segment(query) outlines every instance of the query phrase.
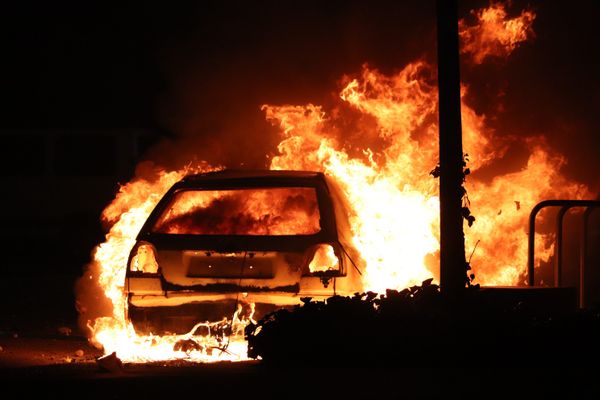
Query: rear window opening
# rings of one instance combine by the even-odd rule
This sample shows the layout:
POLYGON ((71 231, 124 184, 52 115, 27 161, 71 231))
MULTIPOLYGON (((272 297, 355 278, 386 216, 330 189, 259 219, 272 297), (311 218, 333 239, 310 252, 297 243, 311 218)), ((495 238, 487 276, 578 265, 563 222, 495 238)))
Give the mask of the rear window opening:
POLYGON ((311 235, 320 232, 320 215, 315 187, 276 187, 274 188, 249 188, 218 190, 184 190, 177 192, 151 229, 152 233, 174 234, 278 236, 291 235, 311 235))

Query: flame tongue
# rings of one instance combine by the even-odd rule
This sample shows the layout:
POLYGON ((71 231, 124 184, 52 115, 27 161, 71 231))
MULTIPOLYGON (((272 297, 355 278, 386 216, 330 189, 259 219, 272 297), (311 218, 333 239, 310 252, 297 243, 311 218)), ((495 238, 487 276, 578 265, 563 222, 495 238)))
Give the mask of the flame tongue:
MULTIPOLYGON (((278 150, 270 165, 271 169, 320 170, 335 178, 350 202, 353 242, 368 266, 363 277, 366 290, 381 292, 388 288, 400 289, 438 275, 439 223, 439 206, 437 182, 428 174, 438 161, 437 122, 437 89, 430 80, 432 68, 424 60, 409 64, 395 75, 387 76, 365 66, 359 79, 350 80, 340 93, 340 104, 332 113, 316 105, 263 105, 267 120, 279 127, 282 137, 278 150), (358 122, 351 130, 344 119, 344 110, 359 114, 358 122)), ((545 198, 581 198, 590 196, 585 186, 567 181, 558 171, 565 160, 551 152, 540 137, 520 140, 530 153, 527 162, 518 170, 486 180, 477 178, 477 171, 483 166, 492 167, 503 154, 484 118, 462 103, 464 147, 470 155, 470 167, 474 174, 466 181, 472 210, 477 219, 473 227, 466 230, 466 248, 473 249, 478 242, 472 265, 478 281, 484 285, 515 285, 522 281, 526 266, 528 213, 535 204, 545 198)), ((136 179, 121 188, 116 198, 103 212, 103 218, 112 225, 105 242, 97 247, 87 277, 99 285, 112 310, 109 317, 93 318, 89 325, 95 343, 103 347, 107 354, 116 351, 122 360, 132 362, 183 358, 199 361, 246 358, 246 344, 239 334, 220 341, 217 335, 200 340, 197 335, 139 336, 125 318, 125 303, 123 287, 127 259, 137 234, 150 212, 169 187, 188 173, 209 170, 209 166, 201 164, 174 171, 155 171, 153 179, 136 179)), ((462 52, 473 54, 475 62, 482 62, 488 54, 506 56, 527 37, 535 14, 524 13, 517 20, 509 21, 499 4, 477 13, 480 26, 471 28, 461 22, 462 52)), ((230 320, 216 322, 203 327, 218 330, 226 323, 236 333, 248 322, 233 315, 230 320)), ((553 251, 546 236, 537 242, 536 252, 541 260, 547 259, 553 251)), ((87 301, 80 309, 91 308, 93 301, 87 301)))
POLYGON ((463 19, 459 22, 459 33, 462 44, 461 52, 470 56, 473 62, 480 65, 488 57, 505 58, 521 43, 529 39, 533 36, 532 24, 536 16, 534 12, 530 10, 523 10, 520 15, 513 18, 509 18, 505 9, 501 3, 497 3, 473 13, 477 19, 477 24, 468 27, 463 19))

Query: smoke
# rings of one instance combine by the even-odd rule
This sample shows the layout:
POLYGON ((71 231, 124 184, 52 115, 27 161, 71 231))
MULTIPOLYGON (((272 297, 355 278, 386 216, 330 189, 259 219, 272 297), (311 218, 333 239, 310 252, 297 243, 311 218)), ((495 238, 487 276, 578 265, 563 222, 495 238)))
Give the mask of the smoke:
POLYGON ((177 167, 195 159, 232 168, 267 168, 280 140, 277 129, 265 120, 265 111, 260 109, 263 104, 303 104, 310 103, 328 105, 337 101, 340 84, 338 80, 346 73, 360 69, 363 63, 368 62, 390 72, 401 67, 434 46, 435 14, 431 4, 424 2, 397 3, 384 1, 378 2, 376 7, 357 1, 306 2, 298 3, 267 1, 260 4, 238 4, 234 7, 219 3, 198 6, 196 26, 171 35, 161 50, 161 67, 165 74, 165 86, 157 103, 157 123, 173 136, 148 152, 144 157, 167 167, 177 167), (410 23, 417 16, 421 24, 410 23))
POLYGON ((78 312, 78 324, 81 331, 91 337, 91 325, 96 319, 113 314, 113 305, 99 285, 98 278, 101 273, 101 266, 97 261, 93 261, 85 266, 83 275, 77 280, 75 286, 76 308, 78 312))
POLYGON ((596 133, 597 118, 591 108, 597 102, 600 91, 595 70, 598 66, 598 61, 591 61, 591 54, 596 52, 587 39, 591 33, 589 12, 596 13, 597 4, 584 2, 577 8, 567 8, 555 3, 535 3, 524 8, 520 3, 492 1, 487 8, 465 9, 460 23, 462 51, 461 76, 469 89, 462 99, 479 115, 485 115, 487 126, 495 131, 494 145, 501 149, 502 156, 490 165, 476 172, 478 178, 491 178, 497 173, 515 172, 526 165, 531 141, 538 141, 550 151, 558 153, 562 157, 561 172, 570 180, 581 182, 590 188, 590 197, 600 197, 600 178, 593 171, 600 168, 600 138, 596 133))

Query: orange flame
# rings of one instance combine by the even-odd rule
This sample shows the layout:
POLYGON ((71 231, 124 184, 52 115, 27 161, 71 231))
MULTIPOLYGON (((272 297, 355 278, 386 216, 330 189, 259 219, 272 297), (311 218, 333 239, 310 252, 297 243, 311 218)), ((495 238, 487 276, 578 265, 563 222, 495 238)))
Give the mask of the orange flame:
POLYGON ((467 26, 464 20, 459 21, 459 33, 462 43, 461 52, 471 56, 472 60, 475 64, 481 64, 487 57, 500 57, 505 58, 523 42, 529 39, 533 36, 532 24, 536 16, 534 12, 530 10, 523 10, 519 16, 509 19, 503 3, 496 3, 474 13, 478 23, 473 26, 467 26))
POLYGON ((318 272, 325 272, 338 269, 338 260, 335 255, 333 247, 329 245, 320 245, 317 249, 313 258, 309 265, 309 270, 311 273, 318 272))
MULTIPOLYGON (((166 191, 176 182, 187 174, 207 171, 215 168, 203 164, 194 166, 189 166, 176 171, 157 170, 153 180, 143 179, 136 179, 121 187, 115 199, 103 212, 103 218, 113 224, 104 242, 95 249, 93 261, 84 277, 96 281, 103 293, 110 301, 112 310, 111 315, 97 318, 87 324, 92 334, 92 343, 104 349, 106 355, 115 351, 122 360, 130 362, 142 362, 172 359, 184 359, 194 361, 239 360, 246 359, 247 345, 240 333, 247 322, 233 316, 231 321, 233 328, 238 334, 228 342, 226 351, 216 349, 224 347, 210 337, 200 345, 209 351, 186 352, 184 348, 174 351, 177 343, 190 339, 194 330, 185 335, 149 336, 138 335, 125 317, 126 300, 123 287, 128 256, 135 242, 135 238, 149 214, 166 191)), ((82 308, 80 303, 80 310, 84 313, 94 306, 88 303, 82 308)), ((207 324, 209 330, 212 324, 207 324)))
MULTIPOLYGON (((264 106, 268 119, 280 123, 284 139, 279 146, 280 155, 272 159, 272 168, 287 168, 322 169, 339 180, 356 213, 352 217, 355 244, 367 262, 366 289, 380 292, 386 288, 402 288, 438 274, 436 261, 438 247, 439 205, 436 182, 427 174, 438 160, 436 111, 437 91, 423 83, 420 72, 430 69, 423 61, 408 66, 391 78, 365 67, 360 80, 353 80, 341 91, 341 98, 355 108, 375 118, 377 132, 386 142, 384 149, 376 154, 367 148, 365 159, 351 158, 333 138, 334 134, 328 127, 337 125, 336 121, 328 118, 323 111, 311 105, 305 108, 264 106), (295 156, 300 149, 306 157, 299 158, 295 156), (295 114, 289 119, 288 112, 295 114)), ((477 179, 476 172, 467 180, 467 188, 477 222, 466 230, 466 246, 472 250, 478 241, 477 257, 485 261, 473 266, 479 283, 486 285, 515 285, 522 282, 526 263, 528 213, 538 201, 551 197, 583 198, 590 195, 585 186, 567 181, 559 172, 564 160, 553 154, 541 138, 528 138, 524 144, 531 150, 527 163, 520 171, 497 176, 490 182, 477 179)), ((469 151, 473 171, 490 164, 500 153, 493 148, 494 134, 486 125, 485 119, 463 102, 464 147, 469 151)), ((548 241, 540 240, 536 252, 542 262, 550 257, 552 250, 548 241)))

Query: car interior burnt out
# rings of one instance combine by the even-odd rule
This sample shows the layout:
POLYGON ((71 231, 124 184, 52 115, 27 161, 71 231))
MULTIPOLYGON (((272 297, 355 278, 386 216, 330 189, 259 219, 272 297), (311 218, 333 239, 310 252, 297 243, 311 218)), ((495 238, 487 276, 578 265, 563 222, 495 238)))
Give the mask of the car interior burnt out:
POLYGON ((137 331, 144 333, 187 333, 200 321, 217 321, 235 314, 236 318, 258 318, 275 309, 299 304, 304 297, 326 298, 336 294, 351 294, 361 290, 359 258, 349 239, 347 210, 334 185, 323 173, 300 171, 244 171, 227 170, 187 176, 172 186, 158 203, 140 231, 129 258, 125 287, 128 295, 128 316, 137 331))
POLYGON ((160 233, 210 235, 302 235, 317 233, 320 229, 316 194, 313 188, 251 188, 220 190, 184 190, 176 192, 172 200, 153 228, 153 232, 160 233))

